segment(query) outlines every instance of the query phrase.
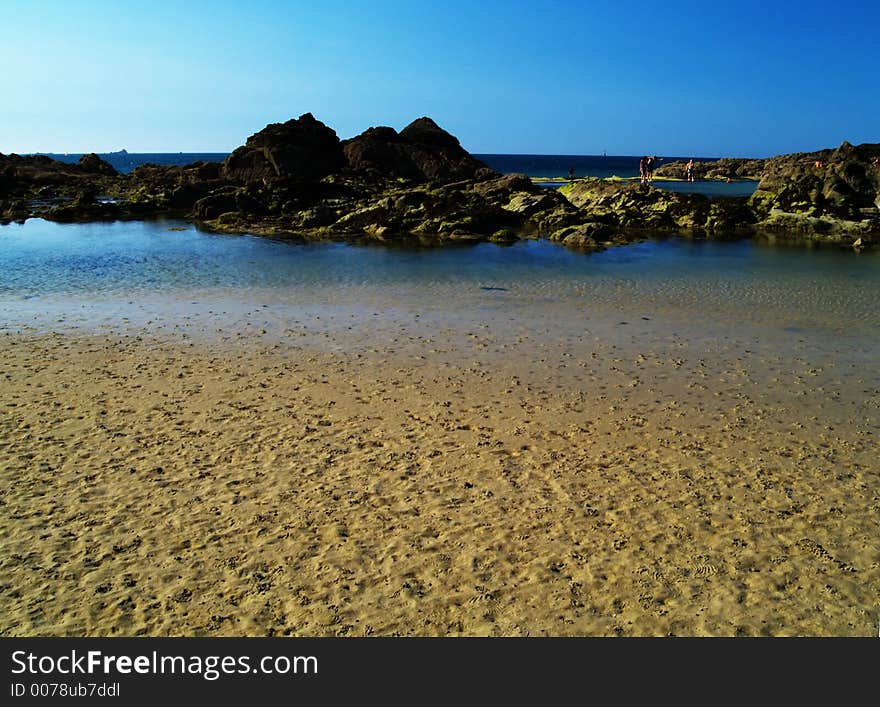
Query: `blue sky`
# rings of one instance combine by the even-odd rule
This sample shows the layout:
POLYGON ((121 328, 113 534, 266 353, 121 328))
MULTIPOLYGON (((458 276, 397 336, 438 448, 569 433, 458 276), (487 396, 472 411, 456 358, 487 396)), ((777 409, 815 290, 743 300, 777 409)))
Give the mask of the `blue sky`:
POLYGON ((880 28, 880 2, 683 2, 477 1, 338 2, 194 1, 0 0, 3 40, 0 44, 0 152, 163 151, 229 151, 265 125, 310 112, 347 138, 377 124, 401 128, 417 116, 428 115, 458 137, 468 150, 479 153, 626 154, 761 156, 833 146, 842 142, 880 142, 880 95, 876 42, 880 28))

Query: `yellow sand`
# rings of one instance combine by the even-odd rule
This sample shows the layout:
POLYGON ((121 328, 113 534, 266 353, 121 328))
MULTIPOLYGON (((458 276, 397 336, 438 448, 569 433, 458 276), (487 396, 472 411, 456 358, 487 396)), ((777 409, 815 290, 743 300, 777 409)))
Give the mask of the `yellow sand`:
POLYGON ((679 354, 658 346, 635 355, 597 343, 593 350, 495 353, 489 341, 472 340, 455 347, 337 353, 246 340, 235 344, 193 340, 8 333, 0 336, 2 513, 0 633, 7 636, 60 635, 875 635, 880 614, 880 489, 876 448, 878 394, 856 378, 842 390, 831 372, 771 358, 708 360, 692 347, 679 354))

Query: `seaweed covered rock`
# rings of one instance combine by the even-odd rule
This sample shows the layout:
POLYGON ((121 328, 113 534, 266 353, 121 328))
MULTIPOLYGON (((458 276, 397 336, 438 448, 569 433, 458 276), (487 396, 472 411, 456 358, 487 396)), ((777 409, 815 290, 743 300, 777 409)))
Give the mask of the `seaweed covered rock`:
POLYGON ((490 202, 475 192, 468 183, 438 186, 426 185, 392 190, 384 193, 381 198, 366 198, 329 227, 330 233, 367 237, 381 240, 415 238, 441 241, 456 240, 486 240, 505 229, 517 230, 521 228, 524 219, 490 202))
POLYGON ((795 228, 799 230, 837 233, 841 231, 868 232, 880 232, 880 144, 865 144, 857 146, 844 142, 837 149, 778 156, 767 160, 761 181, 749 203, 762 226, 769 228, 795 228))
POLYGON ((120 201, 135 204, 139 210, 153 209, 159 212, 184 213, 189 211, 195 202, 227 183, 220 176, 221 167, 219 163, 198 161, 184 166, 147 164, 141 165, 117 183, 110 193, 120 201))
POLYGON ((746 199, 733 197, 712 199, 700 194, 687 194, 668 191, 633 183, 596 179, 584 179, 562 187, 559 191, 592 220, 629 229, 650 229, 664 231, 698 231, 711 234, 747 230, 755 220, 748 206, 746 199))

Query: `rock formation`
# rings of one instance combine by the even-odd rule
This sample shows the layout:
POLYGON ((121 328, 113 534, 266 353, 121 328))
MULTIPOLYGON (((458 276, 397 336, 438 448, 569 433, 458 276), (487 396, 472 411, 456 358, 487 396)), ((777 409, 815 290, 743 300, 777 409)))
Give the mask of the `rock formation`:
POLYGON ((579 180, 560 189, 564 196, 583 212, 590 214, 593 220, 625 229, 647 229, 665 231, 686 231, 713 234, 744 232, 756 221, 748 208, 744 198, 720 198, 712 199, 700 194, 686 194, 668 191, 635 183, 610 181, 594 178, 579 180))
POLYGON ((354 171, 369 175, 424 181, 446 182, 495 176, 493 171, 462 148, 457 138, 442 129, 431 118, 423 117, 412 122, 399 133, 389 127, 374 127, 343 143, 344 152, 349 164, 354 171))
POLYGON ((864 144, 856 147, 844 141, 837 149, 784 155, 767 160, 759 186, 749 202, 763 228, 808 236, 820 240, 854 241, 861 236, 880 233, 880 144, 864 144))
POLYGON ((314 118, 310 112, 297 118, 283 123, 271 124, 248 138, 244 146, 237 148, 223 163, 222 174, 225 179, 246 183, 279 181, 277 180, 305 181, 316 180, 340 170, 346 162, 339 139, 333 130, 314 118))
POLYGON ((108 176, 114 176, 118 174, 114 167, 94 153, 89 153, 80 158, 78 165, 83 172, 108 176))
MULTIPOLYGON (((696 179, 720 180, 733 179, 741 179, 756 180, 760 179, 766 160, 758 159, 732 158, 723 158, 709 162, 694 162, 694 175, 696 179)), ((660 165, 655 171, 655 176, 659 178, 665 178, 685 179, 687 162, 677 161, 660 165)))
POLYGON ((162 215, 190 219, 209 229, 231 233, 244 232, 296 238, 439 242, 486 240, 509 242, 522 238, 545 238, 588 251, 658 233, 678 233, 715 238, 770 234, 868 247, 880 239, 880 145, 842 145, 835 150, 781 156, 764 161, 722 160, 707 170, 738 177, 762 168, 760 185, 752 198, 716 198, 672 192, 634 183, 585 178, 556 189, 537 187, 526 175, 498 175, 465 151, 456 139, 428 118, 420 118, 399 132, 387 127, 374 128, 341 143, 334 131, 307 113, 297 119, 263 128, 221 163, 198 162, 183 166, 142 165, 129 174, 119 174, 96 155, 85 155, 78 164, 61 163, 44 156, 0 155, 0 224, 35 216, 61 221, 150 218, 162 215))

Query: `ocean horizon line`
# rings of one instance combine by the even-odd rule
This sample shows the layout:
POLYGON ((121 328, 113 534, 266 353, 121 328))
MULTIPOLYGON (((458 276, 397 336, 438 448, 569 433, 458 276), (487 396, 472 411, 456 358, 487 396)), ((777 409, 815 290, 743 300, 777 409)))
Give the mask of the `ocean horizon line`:
MULTIPOLYGON (((760 157, 736 155, 698 155, 694 153, 686 155, 674 155, 670 153, 650 152, 644 152, 635 154, 593 153, 509 152, 469 152, 475 157, 486 156, 517 157, 587 158, 639 158, 646 154, 653 154, 667 159, 678 158, 690 158, 704 160, 737 159, 768 159, 765 157, 760 157)), ((131 155, 230 155, 234 150, 178 150, 174 151, 160 150, 130 150, 124 149, 109 151, 86 150, 78 151, 15 151, 5 152, 0 149, 0 154, 17 154, 23 156, 78 156, 90 154, 118 156, 131 155)))

